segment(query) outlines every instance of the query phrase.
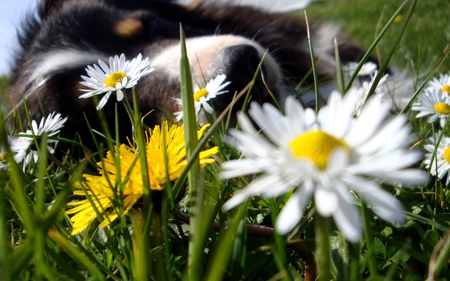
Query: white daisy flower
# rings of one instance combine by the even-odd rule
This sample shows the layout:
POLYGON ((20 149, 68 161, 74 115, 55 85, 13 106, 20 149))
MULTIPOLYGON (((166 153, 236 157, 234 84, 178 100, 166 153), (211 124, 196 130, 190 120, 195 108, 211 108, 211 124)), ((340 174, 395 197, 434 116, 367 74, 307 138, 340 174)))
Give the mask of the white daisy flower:
MULTIPOLYGON (((34 140, 33 136, 39 137, 46 133, 48 137, 56 136, 60 131, 67 119, 68 118, 61 118, 61 114, 56 114, 56 116, 54 111, 46 118, 42 118, 39 126, 34 119, 32 122, 32 130, 28 129, 25 133, 22 132, 18 134, 18 137, 12 140, 11 145, 11 151, 15 152, 14 158, 17 163, 23 162, 23 171, 25 168, 32 160, 36 163, 39 155, 38 152, 34 146, 34 140)), ((58 141, 53 139, 47 139, 47 145, 48 151, 53 154, 54 152, 54 148, 57 144, 58 141)))
POLYGON ((439 79, 435 78, 434 78, 429 82, 430 86, 434 88, 443 93, 445 93, 450 94, 450 75, 441 73, 439 79))
MULTIPOLYGON (((362 67, 358 73, 357 76, 363 76, 372 75, 377 71, 378 67, 375 63, 369 61, 365 63, 364 63, 362 67)), ((349 62, 346 67, 345 70, 351 75, 353 75, 354 72, 359 64, 360 63, 354 62, 349 62)))
POLYGON ((287 97, 285 107, 287 115, 283 115, 271 104, 258 105, 253 102, 248 113, 271 142, 259 134, 245 114, 239 113, 238 118, 242 131, 232 130, 230 133, 234 140, 233 145, 243 153, 243 159, 229 161, 223 164, 221 178, 229 178, 257 173, 263 174, 225 203, 224 209, 229 210, 251 197, 258 196, 265 198, 275 197, 286 193, 294 189, 293 194, 279 214, 275 227, 280 234, 286 234, 298 224, 311 197, 313 197, 317 212, 324 217, 333 216, 338 228, 349 241, 357 242, 361 236, 361 223, 354 205, 351 189, 370 205, 378 216, 386 220, 404 222, 401 203, 390 194, 381 188, 377 180, 408 184, 417 184, 423 182, 426 176, 421 170, 407 168, 422 158, 422 154, 418 151, 408 149, 411 142, 410 131, 406 116, 402 115, 392 119, 387 119, 391 106, 390 101, 384 102, 377 96, 372 97, 356 120, 352 117, 359 95, 357 90, 350 90, 343 99, 337 91, 331 93, 327 106, 323 107, 317 117, 312 109, 304 109, 294 97, 287 97))
POLYGON ((428 120, 428 123, 432 123, 438 118, 440 119, 440 123, 441 127, 443 127, 450 113, 450 98, 448 94, 442 93, 437 89, 433 87, 425 88, 425 91, 419 95, 417 102, 412 105, 411 109, 415 111, 420 111, 415 118, 420 118, 429 115, 431 115, 428 120))
MULTIPOLYGON (((356 107, 354 114, 354 116, 358 116, 359 115, 362 108, 368 97, 369 92, 374 82, 377 73, 376 69, 373 73, 373 76, 371 73, 371 78, 370 82, 365 81, 362 83, 362 87, 358 88, 359 93, 361 98, 359 100, 356 107)), ((375 89, 374 95, 375 94, 381 96, 382 99, 387 92, 387 88, 384 85, 388 77, 388 74, 385 74, 379 81, 375 89)))
MULTIPOLYGON (((207 113, 212 114, 212 107, 208 104, 209 100, 213 99, 218 95, 229 92, 226 90, 222 90, 232 82, 224 82, 227 76, 223 74, 216 77, 216 78, 212 79, 206 84, 205 88, 198 89, 198 86, 195 90, 194 97, 194 103, 196 115, 197 117, 203 107, 207 113)), ((183 118, 183 111, 174 113, 178 122, 183 118)), ((178 104, 182 105, 182 99, 175 99, 178 104)))
POLYGON ((146 75, 152 72, 154 70, 149 68, 149 59, 142 60, 142 55, 140 54, 130 62, 131 61, 126 61, 125 55, 121 53, 121 56, 110 57, 109 62, 109 67, 106 63, 99 59, 98 61, 99 65, 87 66, 86 71, 89 76, 81 76, 84 81, 79 83, 91 89, 82 89, 81 91, 88 92, 80 96, 80 98, 89 98, 96 95, 107 93, 102 98, 97 106, 97 110, 101 109, 106 103, 113 92, 116 92, 117 101, 121 101, 125 95, 122 90, 134 87, 142 76, 146 75))
MULTIPOLYGON (((425 145, 424 147, 427 152, 425 155, 425 160, 424 162, 431 175, 438 176, 441 180, 445 176, 450 168, 450 137, 443 136, 438 146, 436 146, 436 142, 437 142, 442 132, 438 132, 435 136, 432 136, 429 140, 430 143, 425 145), (436 158, 432 158, 436 150, 436 158), (437 163, 437 168, 435 167, 437 163)), ((448 185, 450 181, 450 176, 447 176, 446 185, 448 185)))

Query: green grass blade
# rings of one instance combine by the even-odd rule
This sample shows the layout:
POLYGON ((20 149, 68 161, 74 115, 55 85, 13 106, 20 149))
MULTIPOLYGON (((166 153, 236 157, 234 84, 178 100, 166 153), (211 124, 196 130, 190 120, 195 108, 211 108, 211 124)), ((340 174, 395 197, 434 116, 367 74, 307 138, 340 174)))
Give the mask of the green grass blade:
POLYGON ((341 61, 340 58, 338 45, 336 37, 334 40, 335 53, 336 71, 336 77, 338 89, 338 90, 343 96, 345 93, 345 84, 344 77, 342 69, 341 61))
POLYGON ((70 256, 75 260, 84 266, 86 270, 90 272, 97 280, 106 280, 101 272, 92 261, 81 252, 60 233, 52 230, 48 232, 48 237, 61 248, 70 256))
POLYGON ((219 281, 223 280, 224 274, 232 254, 232 251, 229 250, 233 248, 233 244, 235 243, 236 235, 238 228, 241 223, 246 217, 249 205, 249 199, 245 203, 241 204, 239 208, 234 217, 229 224, 228 227, 221 230, 216 244, 212 250, 211 256, 206 267, 207 269, 206 276, 205 280, 212 281, 219 281))
MULTIPOLYGON (((417 3, 417 0, 412 0, 406 16, 402 26, 401 30, 396 39, 396 40, 391 46, 386 57, 383 62, 376 76, 373 81, 372 85, 369 91, 368 96, 369 98, 374 93, 379 83, 379 82, 384 75, 384 74, 393 55, 396 50, 399 43, 405 31, 417 3)), ((357 73, 356 70, 355 73, 357 73)))
POLYGON ((203 185, 199 185, 200 166, 198 154, 194 154, 195 149, 198 145, 196 115, 194 105, 192 82, 192 78, 190 70, 190 66, 187 54, 184 33, 180 26, 181 55, 180 68, 181 97, 183 106, 183 118, 185 134, 185 143, 187 160, 195 159, 188 172, 188 183, 190 194, 190 229, 188 257, 187 272, 187 280, 192 281, 198 280, 198 277, 201 276, 201 264, 203 252, 204 241, 201 240, 202 235, 200 225, 200 214, 202 214, 203 190, 203 185))
POLYGON ((311 61, 311 67, 314 80, 315 103, 315 108, 316 114, 319 110, 320 106, 320 99, 319 84, 316 67, 315 62, 314 51, 311 38, 309 24, 306 12, 306 10, 305 9, 304 14, 306 23, 307 33, 308 45, 310 53, 311 61))
MULTIPOLYGON (((370 55, 374 50, 379 42, 383 37, 396 18, 400 13, 403 8, 409 0, 405 0, 399 7, 390 19, 367 50, 365 54, 356 68, 347 85, 346 92, 350 89, 352 85, 363 65, 366 62, 370 55)), ((380 77, 375 84, 374 82, 373 84, 378 86, 378 82, 380 78, 381 80, 381 75, 380 77)), ((379 75, 383 74, 384 69, 383 71, 379 71, 379 75)), ((390 60, 385 60, 388 61, 390 60)))

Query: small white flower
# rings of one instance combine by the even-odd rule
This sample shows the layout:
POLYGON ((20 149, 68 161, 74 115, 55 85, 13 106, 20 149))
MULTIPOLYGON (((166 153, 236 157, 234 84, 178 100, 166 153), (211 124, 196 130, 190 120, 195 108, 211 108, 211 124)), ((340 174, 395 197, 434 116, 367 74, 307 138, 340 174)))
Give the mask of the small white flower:
POLYGON ((448 94, 442 93, 437 89, 433 87, 425 88, 425 91, 420 94, 416 103, 413 104, 411 109, 415 111, 420 111, 415 118, 420 118, 429 115, 431 115, 428 120, 429 123, 433 123, 439 117, 441 127, 443 127, 450 113, 450 99, 448 94))
MULTIPOLYGON (((56 116, 54 111, 46 118, 42 118, 39 126, 34 119, 32 122, 32 130, 28 129, 25 133, 22 132, 17 135, 19 136, 11 141, 11 151, 15 152, 14 158, 17 163, 23 162, 23 171, 25 168, 32 160, 36 163, 39 155, 37 150, 34 148, 34 138, 31 136, 39 137, 46 133, 48 137, 56 136, 60 131, 67 119, 68 118, 61 118, 61 114, 56 114, 56 116)), ((47 148, 50 153, 54 153, 54 149, 58 141, 53 139, 47 139, 47 148)))
POLYGON ((121 53, 121 56, 110 57, 109 62, 109 67, 106 63, 99 59, 98 61, 99 65, 87 66, 86 71, 89 76, 81 76, 84 81, 79 83, 91 89, 82 89, 81 91, 88 92, 80 96, 80 98, 89 98, 95 95, 106 93, 102 98, 97 106, 98 111, 104 106, 113 92, 116 92, 117 101, 121 101, 125 95, 122 90, 134 87, 142 76, 146 75, 152 72, 154 70, 149 68, 149 59, 142 60, 142 55, 140 54, 130 62, 131 61, 126 61, 125 55, 121 53))
MULTIPOLYGON (((364 63, 362 67, 358 73, 357 76, 363 76, 372 75, 377 71, 378 67, 375 63, 369 61, 369 62, 364 63)), ((350 75, 354 75, 353 74, 357 67, 359 63, 353 62, 349 62, 345 69, 350 75)))
POLYGON ((434 78, 429 82, 430 86, 434 88, 443 93, 445 93, 450 94, 450 75, 441 73, 439 79, 435 78, 434 78))
MULTIPOLYGON (((222 90, 232 82, 224 82, 226 78, 226 75, 222 74, 211 80, 207 83, 206 87, 201 89, 197 88, 195 89, 194 98, 194 103, 196 115, 197 117, 203 107, 210 115, 212 112, 212 108, 207 101, 214 98, 218 95, 229 92, 226 90, 222 90)), ((183 118, 183 111, 174 113, 178 122, 183 118)), ((182 99, 175 99, 178 104, 182 105, 182 99)))
MULTIPOLYGON (((425 161, 426 167, 432 175, 437 175, 441 180, 445 176, 450 168, 450 137, 443 136, 439 144, 436 149, 436 143, 443 132, 439 131, 435 136, 429 137, 430 144, 423 145, 427 152, 425 155, 425 161), (435 158, 432 157, 436 150, 435 158)), ((446 185, 448 185, 450 181, 450 176, 447 176, 446 185)))
MULTIPOLYGON (((9 164, 7 163, 6 156, 6 150, 4 146, 0 146, 0 170, 6 170, 8 168, 9 164)), ((10 147, 13 140, 13 138, 12 138, 8 136, 7 142, 8 140, 8 144, 10 147)))
POLYGON ((371 206, 376 214, 384 220, 404 222, 401 203, 390 194, 381 188, 378 179, 388 182, 415 184, 423 182, 426 177, 425 173, 417 169, 407 169, 423 157, 419 151, 408 149, 411 142, 410 131, 406 116, 402 115, 392 119, 387 119, 391 106, 389 101, 383 102, 380 96, 373 96, 363 109, 358 118, 352 118, 359 96, 357 90, 350 90, 343 99, 338 92, 331 93, 327 106, 323 107, 317 116, 312 109, 304 109, 294 97, 287 97, 285 107, 287 115, 282 115, 273 105, 265 104, 261 107, 253 102, 248 113, 270 141, 259 134, 245 114, 239 113, 238 118, 242 131, 232 130, 230 133, 234 141, 233 145, 243 153, 243 159, 229 161, 223 164, 221 178, 229 178, 262 172, 260 177, 238 192, 224 205, 225 210, 231 209, 250 197, 257 196, 265 198, 275 197, 286 193, 294 189, 293 194, 279 214, 275 227, 280 234, 286 234, 296 226, 302 217, 309 200, 313 197, 317 212, 324 217, 333 216, 337 226, 347 239, 354 242, 361 238, 361 226, 350 188, 371 206))
MULTIPOLYGON (((368 97, 369 92, 374 82, 377 73, 376 69, 373 74, 373 76, 371 73, 371 80, 370 82, 364 81, 362 85, 362 87, 358 88, 359 93, 361 97, 357 104, 357 106, 354 113, 354 117, 359 115, 362 108, 368 97)), ((385 88, 384 84, 388 78, 388 74, 385 74, 379 81, 375 89, 374 95, 375 94, 381 96, 382 99, 387 92, 386 86, 385 88)))

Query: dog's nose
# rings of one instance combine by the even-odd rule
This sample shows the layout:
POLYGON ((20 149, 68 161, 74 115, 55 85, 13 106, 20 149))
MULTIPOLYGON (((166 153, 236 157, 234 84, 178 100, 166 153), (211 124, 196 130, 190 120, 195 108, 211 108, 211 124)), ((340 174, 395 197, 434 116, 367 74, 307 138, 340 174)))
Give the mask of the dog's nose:
MULTIPOLYGON (((227 47, 223 49, 220 56, 216 57, 218 65, 214 71, 218 74, 224 74, 227 76, 226 80, 231 82, 227 87, 229 95, 219 95, 215 100, 215 108, 221 112, 230 102, 234 94, 239 93, 255 78, 255 82, 253 85, 251 94, 253 100, 263 103, 269 95, 264 82, 263 84, 262 76, 267 77, 266 68, 263 63, 261 70, 262 73, 255 74, 261 61, 260 51, 252 45, 246 44, 240 44, 227 47)), ((240 99, 236 104, 234 108, 241 109, 245 99, 240 99)))
POLYGON ((248 83, 253 77, 257 69, 261 59, 256 48, 250 45, 246 45, 238 45, 227 47, 224 51, 224 60, 226 74, 229 81, 233 81, 238 84, 240 81, 248 83))

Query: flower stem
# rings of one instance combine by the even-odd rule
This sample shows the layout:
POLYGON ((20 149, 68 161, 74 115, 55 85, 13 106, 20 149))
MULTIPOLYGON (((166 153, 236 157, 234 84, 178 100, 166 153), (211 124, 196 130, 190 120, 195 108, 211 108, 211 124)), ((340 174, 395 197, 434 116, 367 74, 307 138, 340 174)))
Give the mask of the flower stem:
POLYGON ((135 132, 134 115, 133 110, 126 96, 127 95, 124 95, 123 102, 125 108, 130 119, 130 120, 132 127, 131 126, 132 131, 132 135, 135 136, 135 132))
POLYGON ((318 273, 319 273, 318 280, 321 281, 328 281, 332 279, 330 270, 331 264, 330 244, 329 235, 329 231, 328 218, 323 217, 316 213, 315 220, 315 235, 317 248, 316 253, 317 253, 318 273))
POLYGON ((370 220, 368 212, 369 212, 367 205, 363 202, 361 202, 361 213, 362 217, 365 236, 366 248, 368 252, 368 256, 367 257, 370 275, 372 277, 376 276, 377 274, 377 266, 374 255, 373 254, 373 240, 372 231, 370 225, 370 220))

